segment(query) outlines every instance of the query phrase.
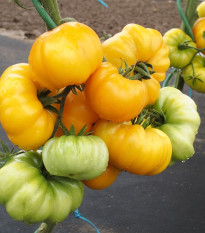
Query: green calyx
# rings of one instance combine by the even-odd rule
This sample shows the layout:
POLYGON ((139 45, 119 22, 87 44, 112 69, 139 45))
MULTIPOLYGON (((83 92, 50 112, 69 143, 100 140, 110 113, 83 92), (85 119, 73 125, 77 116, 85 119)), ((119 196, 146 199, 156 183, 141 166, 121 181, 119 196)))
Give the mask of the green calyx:
POLYGON ((131 121, 133 125, 136 124, 140 125, 145 129, 149 126, 158 127, 162 125, 166 122, 166 118, 163 112, 158 112, 157 110, 150 108, 145 108, 147 109, 143 109, 141 113, 135 118, 131 120, 131 121))
POLYGON ((10 158, 14 156, 22 153, 23 152, 22 150, 16 151, 14 146, 11 150, 10 150, 4 142, 0 139, 1 148, 2 148, 0 152, 0 168, 2 168, 10 158))
POLYGON ((184 77, 188 80, 186 81, 190 81, 191 80, 193 86, 195 86, 197 82, 199 82, 203 83, 203 79, 202 81, 199 77, 198 79, 199 75, 195 75, 197 76, 188 76, 184 77))
POLYGON ((94 132, 87 132, 87 133, 85 132, 87 127, 87 125, 85 124, 78 133, 77 135, 74 125, 72 124, 69 130, 66 128, 62 122, 61 120, 60 125, 60 126, 64 134, 64 135, 69 136, 86 136, 91 134, 94 132))
POLYGON ((151 74, 156 73, 153 70, 153 66, 151 64, 144 62, 137 62, 133 65, 129 66, 127 61, 124 61, 125 66, 124 70, 122 67, 123 63, 121 63, 121 65, 119 69, 119 74, 120 74, 124 77, 131 80, 136 80, 149 79, 151 78, 151 74))
POLYGON ((184 41, 184 42, 179 44, 178 47, 179 50, 193 49, 197 49, 194 47, 190 46, 190 43, 194 41, 190 40, 188 41, 184 41))
MULTIPOLYGON (((61 104, 62 100, 62 98, 66 98, 66 97, 69 93, 71 90, 76 96, 77 94, 77 90, 83 91, 84 89, 84 84, 83 84, 79 86, 75 85, 68 86, 61 92, 53 96, 49 96, 49 95, 51 92, 50 90, 44 89, 44 88, 39 91, 37 95, 39 100, 42 104, 44 108, 50 108, 52 104, 56 103, 57 104, 61 104)), ((55 110, 53 111, 56 113, 57 110, 55 110)))

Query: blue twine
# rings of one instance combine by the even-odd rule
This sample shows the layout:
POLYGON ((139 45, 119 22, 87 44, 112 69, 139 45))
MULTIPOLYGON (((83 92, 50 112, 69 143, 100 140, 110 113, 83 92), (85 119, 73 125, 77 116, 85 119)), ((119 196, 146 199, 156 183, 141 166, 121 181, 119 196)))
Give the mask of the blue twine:
POLYGON ((97 233, 101 233, 100 232, 96 226, 89 220, 81 215, 78 209, 77 208, 74 212, 74 217, 77 218, 81 219, 87 222, 94 227, 97 232, 97 233))
POLYGON ((192 97, 192 88, 189 88, 189 97, 192 97))
POLYGON ((108 5, 104 2, 102 0, 98 0, 103 6, 108 7, 108 5))

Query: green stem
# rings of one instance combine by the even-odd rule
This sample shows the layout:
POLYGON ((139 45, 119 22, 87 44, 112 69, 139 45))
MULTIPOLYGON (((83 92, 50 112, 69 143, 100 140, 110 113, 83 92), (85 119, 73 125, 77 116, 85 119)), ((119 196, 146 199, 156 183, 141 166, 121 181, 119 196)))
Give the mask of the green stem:
POLYGON ((176 81, 175 79, 174 87, 182 91, 184 86, 184 80, 181 76, 181 72, 180 70, 177 74, 176 81))
POLYGON ((178 70, 176 68, 172 70, 168 75, 164 81, 162 85, 162 87, 164 87, 168 86, 169 81, 170 81, 173 76, 173 74, 178 70))
POLYGON ((63 91, 63 95, 61 101, 59 112, 57 120, 55 125, 54 130, 52 134, 51 138, 55 136, 56 133, 62 119, 63 112, 66 98, 70 91, 72 90, 73 86, 67 86, 63 91))
POLYGON ((48 224, 50 223, 42 223, 40 226, 34 233, 52 233, 56 225, 57 224, 52 223, 48 224))
POLYGON ((61 18, 58 6, 57 0, 39 0, 46 11, 49 15, 56 25, 60 25, 61 18))
POLYGON ((56 24, 45 10, 39 1, 40 0, 32 0, 34 6, 41 17, 46 23, 47 27, 49 30, 53 29, 57 26, 56 24))
POLYGON ((185 32, 189 34, 192 39, 193 40, 194 40, 193 33, 192 34, 192 29, 193 25, 197 18, 198 17, 196 9, 197 8, 198 0, 186 0, 186 2, 185 15, 190 28, 189 30, 188 27, 185 22, 184 19, 181 25, 181 29, 185 32))

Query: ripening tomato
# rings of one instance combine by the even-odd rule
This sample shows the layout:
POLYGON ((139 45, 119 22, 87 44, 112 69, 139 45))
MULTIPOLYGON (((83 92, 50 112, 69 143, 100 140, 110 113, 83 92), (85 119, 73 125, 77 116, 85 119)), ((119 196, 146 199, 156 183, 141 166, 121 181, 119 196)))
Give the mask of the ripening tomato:
POLYGON ((172 152, 172 147, 171 142, 167 135, 160 130, 150 127, 145 129, 140 125, 132 125, 128 123, 115 123, 108 121, 103 120, 99 120, 94 127, 94 134, 99 137, 103 139, 107 146, 109 151, 109 163, 115 167, 129 172, 134 174, 141 175, 154 175, 159 173, 163 171, 168 165, 170 161, 172 152))
MULTIPOLYGON (((193 31, 193 33, 197 47, 197 48, 202 49, 204 48, 205 49, 205 17, 201 17, 203 18, 200 18, 194 23, 192 31, 193 31)), ((201 52, 203 53, 204 54, 205 54, 205 50, 201 52)))
POLYGON ((158 96, 160 88, 159 82, 153 78, 145 80, 131 80, 126 78, 119 74, 118 70, 115 66, 108 62, 104 62, 96 71, 87 81, 85 85, 85 95, 92 108, 101 118, 117 122, 128 121, 137 116, 145 106, 149 104, 153 104, 156 100, 158 96))
MULTIPOLYGON (((90 132, 92 129, 92 125, 97 121, 99 117, 98 116, 92 109, 89 103, 85 97, 85 93, 78 90, 77 91, 77 95, 72 92, 69 93, 66 99, 63 112, 62 121, 66 128, 70 130, 71 125, 73 125, 75 129, 76 133, 78 133, 82 129, 85 124, 86 126, 86 131, 84 132, 90 132)), ((58 131, 58 135, 56 136, 61 136, 63 132, 58 131)))
POLYGON ((103 52, 100 40, 96 33, 89 27, 79 22, 69 22, 61 25, 51 31, 45 33, 38 38, 34 43, 31 49, 29 57, 29 63, 33 72, 33 79, 42 85, 42 86, 52 90, 63 88, 68 85, 78 85, 84 83, 88 78, 97 68, 101 64, 103 57, 103 52))
POLYGON ((172 28, 174 29, 171 29, 164 34, 163 39, 166 44, 169 48, 169 59, 170 57, 171 66, 172 66, 176 68, 183 68, 190 63, 191 60, 196 51, 194 48, 196 48, 196 45, 188 35, 180 29, 176 28, 172 28), (187 46, 193 47, 193 48, 189 48, 187 46))
POLYGON ((6 132, 8 137, 12 143, 16 144, 20 148, 26 150, 37 149, 45 143, 49 139, 52 134, 56 120, 56 115, 52 112, 45 109, 39 100, 37 96, 37 88, 35 84, 30 80, 32 75, 29 65, 21 63, 23 64, 17 64, 10 67, 5 70, 0 79, 0 119, 2 126, 6 132))
POLYGON ((121 66, 123 60, 128 62, 128 66, 133 65, 140 61, 148 63, 152 65, 154 73, 153 76, 157 81, 163 81, 165 77, 165 74, 169 67, 170 63, 168 55, 169 53, 168 47, 166 45, 163 41, 162 36, 157 30, 145 28, 139 25, 135 24, 127 24, 123 29, 123 30, 112 37, 103 42, 103 49, 104 55, 106 59, 118 68, 121 66))
POLYGON ((23 221, 28 224, 43 222, 57 223, 63 221, 67 216, 81 205, 84 193, 84 188, 82 182, 63 177, 49 176, 42 168, 42 162, 41 155, 35 152, 29 151, 10 158, 4 166, 0 170, 0 203, 4 205, 9 215, 14 219, 19 221, 23 221))
POLYGON ((104 172, 99 176, 93 179, 88 180, 84 180, 83 183, 88 187, 91 189, 98 190, 104 189, 110 186, 111 186, 118 176, 121 171, 122 170, 120 170, 109 164, 104 172))

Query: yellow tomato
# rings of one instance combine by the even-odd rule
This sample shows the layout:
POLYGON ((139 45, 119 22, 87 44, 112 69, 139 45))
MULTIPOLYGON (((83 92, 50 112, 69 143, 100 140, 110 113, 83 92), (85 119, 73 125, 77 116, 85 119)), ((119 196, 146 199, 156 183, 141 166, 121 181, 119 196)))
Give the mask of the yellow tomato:
MULTIPOLYGON (((205 48, 205 17, 201 17, 203 18, 199 18, 195 23, 193 27, 193 33, 197 47, 198 48, 200 49, 205 48)), ((205 51, 202 51, 203 54, 205 54, 205 51)))
POLYGON ((96 123, 94 130, 94 134, 99 137, 103 139, 107 146, 109 151, 109 163, 114 166, 122 170, 124 170, 134 174, 143 175, 154 175, 159 173, 163 171, 168 166, 171 159, 172 151, 172 147, 171 142, 167 135, 160 130, 150 127, 145 129, 140 125, 133 125, 126 123, 120 124, 101 120, 96 123))
POLYGON ((120 172, 120 170, 116 168, 109 164, 107 168, 101 175, 96 178, 88 180, 83 181, 84 184, 88 187, 95 190, 99 190, 104 189, 110 186, 111 186, 118 176, 120 172))
POLYGON ((165 74, 169 67, 170 63, 168 56, 169 52, 168 48, 163 41, 162 36, 157 30, 152 29, 148 29, 136 24, 127 24, 121 32, 108 39, 103 43, 103 47, 104 55, 106 59, 118 68, 121 66, 122 60, 127 61, 129 65, 132 65, 139 61, 144 62, 150 63, 153 67, 154 72, 153 77, 159 81, 163 81, 165 77, 165 74))
POLYGON ((160 86, 159 82, 152 77, 149 79, 135 80, 131 80, 126 78, 119 74, 118 70, 115 66, 108 62, 104 62, 96 71, 87 81, 85 85, 85 93, 86 97, 92 108, 101 118, 112 121, 117 122, 129 121, 133 118, 137 116, 146 105, 153 104, 157 99, 159 94, 160 86))
MULTIPOLYGON (((77 95, 72 92, 69 93, 66 99, 63 112, 62 121, 66 128, 69 130, 72 124, 74 127, 77 134, 82 129, 85 124, 86 126, 86 132, 88 132, 92 130, 92 126, 98 119, 99 118, 97 114, 91 109, 90 105, 85 97, 85 96, 84 92, 78 91, 77 90, 77 95)), ((58 136, 63 135, 61 134, 63 133, 58 131, 57 137, 58 136)))
POLYGON ((103 53, 102 46, 99 38, 95 32, 89 27, 81 23, 75 22, 70 22, 61 25, 51 31, 45 33, 36 40, 31 49, 29 57, 29 63, 34 74, 32 78, 43 86, 51 90, 63 88, 68 85, 78 85, 84 83, 87 79, 97 68, 102 63, 103 53))
POLYGON ((31 71, 29 65, 21 63, 23 64, 17 64, 10 67, 5 70, 0 79, 0 119, 2 126, 6 132, 8 137, 12 143, 16 144, 19 148, 27 150, 36 149, 43 145, 49 138, 52 134, 56 120, 56 116, 51 112, 43 108, 43 106, 38 99, 37 94, 37 88, 35 84, 31 81, 31 71))
POLYGON ((145 86, 147 91, 145 106, 154 104, 157 99, 159 95, 160 89, 160 85, 158 81, 154 78, 153 79, 153 74, 150 79, 142 79, 142 84, 143 82, 145 86))
POLYGON ((138 80, 130 80, 125 78, 119 74, 117 68, 110 63, 104 62, 97 70, 88 80, 85 85, 85 93, 86 97, 92 108, 101 118, 118 122, 124 121, 128 121, 138 115, 144 107, 147 101, 147 92, 146 85, 142 82, 138 80))
POLYGON ((197 10, 197 11, 199 18, 204 17, 205 17, 205 1, 203 1, 198 5, 197 10))

